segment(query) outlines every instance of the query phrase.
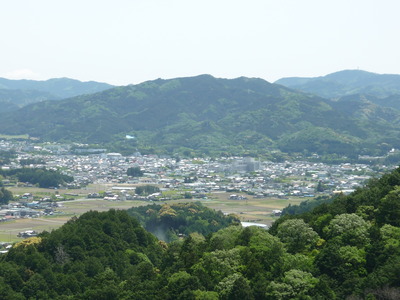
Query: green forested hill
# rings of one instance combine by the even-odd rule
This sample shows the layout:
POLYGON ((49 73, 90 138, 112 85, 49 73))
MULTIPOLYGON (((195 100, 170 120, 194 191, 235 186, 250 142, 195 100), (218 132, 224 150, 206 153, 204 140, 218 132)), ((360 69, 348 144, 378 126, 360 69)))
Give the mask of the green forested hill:
POLYGON ((42 101, 47 100, 55 100, 59 99, 59 98, 47 92, 31 90, 16 90, 0 89, 0 112, 7 112, 14 111, 28 104, 42 101))
POLYGON ((398 110, 400 110, 400 94, 395 94, 385 97, 378 97, 370 95, 360 94, 354 94, 352 95, 344 96, 339 98, 338 101, 357 101, 355 100, 364 101, 368 101, 375 104, 385 108, 392 108, 398 110))
POLYGON ((292 77, 279 79, 275 83, 280 84, 287 87, 321 96, 327 98, 336 98, 348 95, 357 94, 364 94, 382 98, 397 94, 400 94, 400 75, 394 74, 379 74, 358 70, 344 70, 323 76, 306 78, 298 77, 292 77))
MULTIPOLYGON (((25 134, 47 140, 60 141, 74 141, 107 144, 114 149, 132 149, 137 148, 142 151, 174 152, 193 151, 200 153, 232 153, 236 154, 264 152, 268 149, 279 149, 285 152, 303 152, 334 153, 352 155, 365 151, 375 152, 386 151, 386 147, 400 147, 398 124, 389 122, 379 122, 368 115, 361 118, 355 113, 351 114, 337 107, 336 103, 325 99, 300 93, 259 79, 242 78, 232 79, 218 79, 208 75, 202 75, 197 77, 150 81, 141 84, 115 88, 99 93, 77 97, 61 101, 36 103, 11 113, 3 114, 0 120, 1 133, 12 134, 25 134), (136 139, 126 140, 126 135, 134 136, 136 139), (386 142, 384 149, 379 145, 386 142)), ((396 119, 400 116, 398 111, 394 110, 391 115, 396 119)))
POLYGON ((89 94, 105 90, 113 87, 112 85, 104 83, 92 81, 84 82, 78 80, 67 78, 55 78, 43 81, 31 80, 15 80, 0 78, 0 90, 4 90, 37 91, 43 92, 48 94, 53 96, 52 97, 61 99, 75 96, 85 94, 89 94))
POLYGON ((199 202, 195 203, 187 203, 165 204, 161 205, 157 204, 128 208, 128 214, 138 219, 145 229, 154 234, 160 239, 169 242, 178 239, 179 235, 187 236, 195 232, 200 233, 206 236, 230 225, 239 224, 240 222, 239 217, 232 215, 226 216, 220 211, 213 210, 204 206, 199 202))
MULTIPOLYGON (((128 300, 132 294, 140 295, 133 286, 138 283, 157 276, 156 266, 160 265, 163 249, 154 236, 145 231, 136 220, 128 216, 126 212, 113 210, 105 213, 91 212, 82 215, 79 219, 73 218, 61 228, 50 233, 45 233, 38 237, 28 239, 15 245, 6 256, 2 257, 0 264, 0 299, 120 299, 122 295, 126 295, 128 300)), ((152 286, 153 293, 157 293, 157 288, 152 286)))
POLYGON ((13 80, 2 78, 0 78, 0 112, 7 112, 16 110, 21 107, 25 106, 29 104, 49 100, 57 100, 85 94, 90 94, 112 88, 113 86, 105 83, 93 82, 82 82, 77 80, 66 78, 55 78, 44 81, 26 80, 13 80))
MULTIPOLYGON (((280 218, 269 231, 256 227, 241 228, 237 223, 205 236, 194 232, 185 238, 170 243, 160 242, 140 226, 138 222, 125 211, 89 212, 78 218, 74 218, 59 229, 15 244, 9 253, 0 257, 0 299, 243 299, 400 299, 400 168, 380 178, 371 180, 367 186, 348 196, 339 195, 329 203, 325 203, 304 214, 280 218)), ((178 217, 190 227, 199 220, 189 213, 178 217)), ((158 217, 151 211, 154 207, 150 206, 143 214, 158 217)), ((172 210, 164 207, 167 218, 174 214, 172 210)))

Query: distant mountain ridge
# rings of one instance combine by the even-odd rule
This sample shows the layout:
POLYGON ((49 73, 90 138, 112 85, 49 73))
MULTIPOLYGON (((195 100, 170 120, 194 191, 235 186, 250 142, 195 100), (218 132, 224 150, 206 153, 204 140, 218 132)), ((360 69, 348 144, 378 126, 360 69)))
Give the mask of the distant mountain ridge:
POLYGON ((91 81, 87 82, 82 82, 78 80, 66 78, 55 78, 44 81, 28 80, 15 80, 0 78, 0 112, 5 112, 15 110, 28 104, 48 100, 56 100, 68 98, 84 94, 91 94, 115 87, 109 84, 91 81))
POLYGON ((43 81, 29 80, 15 80, 0 78, 0 89, 17 90, 35 90, 45 92, 52 94, 58 98, 66 98, 75 96, 83 94, 90 94, 108 89, 114 87, 114 86, 106 83, 102 83, 93 81, 83 82, 78 80, 67 78, 54 78, 43 81))
POLYGON ((383 98, 398 94, 400 95, 400 75, 394 74, 379 74, 358 70, 344 70, 338 72, 332 73, 325 76, 305 78, 303 77, 291 77, 279 79, 275 83, 294 89, 318 95, 322 97, 331 99, 354 94, 364 94, 383 98))
POLYGON ((19 110, 2 115, 0 119, 0 133, 9 134, 25 134, 45 140, 56 141, 72 141, 107 144, 111 149, 137 149, 144 151, 167 153, 181 152, 212 153, 264 153, 271 150, 278 149, 284 152, 299 152, 334 153, 345 155, 355 155, 362 152, 379 153, 391 147, 400 148, 399 124, 400 111, 389 108, 384 109, 377 105, 354 106, 351 111, 337 101, 332 101, 316 96, 300 92, 256 78, 219 79, 208 75, 191 77, 149 81, 136 85, 118 87, 94 94, 80 96, 60 101, 46 101, 29 105, 19 110), (126 134, 136 138, 125 140, 126 134))

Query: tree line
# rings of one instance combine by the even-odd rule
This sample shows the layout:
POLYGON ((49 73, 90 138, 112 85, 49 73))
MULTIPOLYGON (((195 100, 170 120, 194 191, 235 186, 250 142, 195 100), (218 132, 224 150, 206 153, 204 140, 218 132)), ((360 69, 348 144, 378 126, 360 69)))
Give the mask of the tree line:
POLYGON ((18 179, 18 181, 27 183, 36 184, 41 188, 58 187, 63 184, 71 182, 74 180, 72 176, 70 176, 63 174, 58 171, 54 170, 50 170, 43 168, 18 168, 20 169, 0 170, 0 175, 7 177, 13 177, 18 179))

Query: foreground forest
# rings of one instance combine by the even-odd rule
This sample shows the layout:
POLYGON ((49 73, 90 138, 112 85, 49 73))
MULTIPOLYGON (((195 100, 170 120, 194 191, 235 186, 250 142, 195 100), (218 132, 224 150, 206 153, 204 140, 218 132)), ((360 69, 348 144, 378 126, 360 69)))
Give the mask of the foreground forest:
MULTIPOLYGON (((287 215, 279 219, 269 231, 256 227, 243 228, 231 217, 217 232, 189 233, 186 237, 167 243, 158 239, 142 227, 138 220, 124 211, 113 210, 101 213, 93 211, 71 220, 59 229, 16 244, 0 261, 0 299, 7 299, 345 299, 400 299, 400 168, 391 173, 370 181, 367 186, 348 196, 338 196, 331 202, 319 205, 310 212, 297 215, 287 215)), ((190 219, 198 225, 200 220, 218 223, 223 221, 209 220, 211 213, 198 204, 192 205, 180 205, 176 207, 158 206, 143 208, 141 222, 146 225, 152 217, 156 225, 187 224, 180 229, 171 227, 166 230, 180 230, 191 226, 190 219)), ((141 211, 137 210, 129 213, 136 214, 141 211)))

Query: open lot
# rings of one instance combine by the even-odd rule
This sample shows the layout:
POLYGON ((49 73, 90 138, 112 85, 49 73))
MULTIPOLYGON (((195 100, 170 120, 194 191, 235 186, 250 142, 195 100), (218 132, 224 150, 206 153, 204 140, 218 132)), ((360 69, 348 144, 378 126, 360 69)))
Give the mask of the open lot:
POLYGON ((271 215, 271 211, 277 209, 281 210, 289 204, 298 204, 306 199, 302 198, 296 198, 294 197, 289 199, 267 198, 256 198, 243 194, 247 199, 245 200, 235 200, 229 199, 229 193, 222 192, 224 193, 213 193, 211 199, 201 201, 206 206, 216 210, 220 210, 225 213, 233 213, 238 215, 242 221, 251 221, 270 225, 277 217, 271 215))
MULTIPOLYGON (((109 187, 99 186, 91 186, 91 187, 79 190, 73 190, 72 193, 79 195, 80 199, 65 201, 61 202, 62 206, 56 210, 60 213, 52 216, 48 216, 40 218, 21 219, 8 222, 0 223, 0 241, 15 241, 22 240, 16 236, 20 231, 33 230, 40 232, 45 230, 50 231, 55 229, 61 226, 73 216, 78 216, 90 210, 105 211, 112 209, 127 209, 131 207, 151 204, 153 202, 143 201, 107 201, 100 199, 87 199, 83 197, 89 192, 97 191, 109 187)), ((243 194, 248 199, 240 200, 233 200, 229 198, 230 193, 222 192, 214 192, 207 199, 197 200, 196 199, 190 200, 185 199, 166 201, 169 203, 173 203, 193 201, 200 201, 207 207, 227 213, 233 213, 238 215, 241 221, 251 221, 266 224, 271 224, 277 217, 271 215, 272 210, 285 208, 288 204, 297 204, 306 199, 302 198, 279 199, 275 198, 256 198, 243 194)), ((22 194, 26 192, 30 192, 36 195, 50 195, 56 193, 62 195, 65 193, 71 193, 71 190, 56 190, 33 188, 20 188, 13 188, 13 194, 22 194)), ((166 203, 164 202, 154 202, 157 203, 166 203)))

